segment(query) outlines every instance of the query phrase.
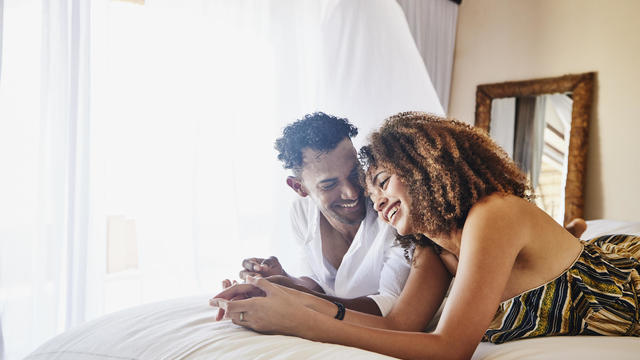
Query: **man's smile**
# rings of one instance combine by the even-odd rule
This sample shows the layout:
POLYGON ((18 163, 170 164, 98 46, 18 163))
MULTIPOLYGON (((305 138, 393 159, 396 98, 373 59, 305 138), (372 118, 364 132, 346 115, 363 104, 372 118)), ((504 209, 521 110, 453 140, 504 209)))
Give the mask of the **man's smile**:
POLYGON ((335 203, 332 207, 338 211, 343 212, 348 212, 348 213, 360 211, 364 202, 362 196, 361 196, 357 198, 357 199, 349 201, 342 201, 338 203, 335 203))

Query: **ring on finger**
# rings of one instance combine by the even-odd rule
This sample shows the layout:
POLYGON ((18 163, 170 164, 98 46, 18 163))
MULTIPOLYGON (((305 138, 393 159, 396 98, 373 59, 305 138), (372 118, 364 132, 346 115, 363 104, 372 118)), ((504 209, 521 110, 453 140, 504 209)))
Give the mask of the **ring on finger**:
POLYGON ((244 312, 240 312, 239 317, 239 321, 243 322, 244 320, 244 312))

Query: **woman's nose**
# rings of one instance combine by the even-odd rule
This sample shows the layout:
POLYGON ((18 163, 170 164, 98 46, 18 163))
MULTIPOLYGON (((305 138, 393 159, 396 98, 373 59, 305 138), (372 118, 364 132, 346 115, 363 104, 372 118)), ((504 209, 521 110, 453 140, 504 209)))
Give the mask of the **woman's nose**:
POLYGON ((382 211, 386 203, 386 197, 380 194, 379 194, 375 196, 372 195, 371 197, 374 205, 374 209, 378 212, 382 211))

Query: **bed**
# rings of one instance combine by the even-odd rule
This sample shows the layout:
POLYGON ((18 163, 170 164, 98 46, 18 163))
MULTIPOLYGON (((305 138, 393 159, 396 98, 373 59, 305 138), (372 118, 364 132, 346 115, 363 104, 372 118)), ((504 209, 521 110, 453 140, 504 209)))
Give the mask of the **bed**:
MULTIPOLYGON (((207 305, 210 294, 143 305, 117 312, 83 324, 51 339, 28 356, 25 360, 57 359, 61 360, 124 359, 134 360, 151 359, 182 359, 186 360, 207 359, 272 359, 277 360, 310 359, 393 359, 386 356, 350 347, 310 341, 295 337, 276 335, 263 335, 235 325, 229 321, 213 322, 214 309, 207 305)), ((596 359, 609 358, 619 360, 640 358, 640 339, 631 337, 615 337, 577 336, 573 337, 552 337, 521 340, 499 345, 480 343, 473 356, 473 360, 552 359, 596 359)), ((588 222, 588 229, 582 238, 588 238, 607 233, 617 233, 640 234, 640 222, 634 223, 596 220, 588 222)))

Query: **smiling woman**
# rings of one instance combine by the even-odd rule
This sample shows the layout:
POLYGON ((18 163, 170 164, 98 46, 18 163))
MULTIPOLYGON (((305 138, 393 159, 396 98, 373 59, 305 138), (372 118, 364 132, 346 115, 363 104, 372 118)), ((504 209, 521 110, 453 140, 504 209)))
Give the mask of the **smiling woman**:
MULTIPOLYGON (((398 180, 406 186, 411 198, 420 200, 411 211, 411 222, 418 226, 413 232, 426 232, 435 235, 445 233, 454 228, 461 228, 472 205, 484 196, 496 191, 508 192, 525 198, 526 178, 522 173, 508 158, 504 151, 486 136, 481 136, 478 130, 455 122, 435 122, 440 118, 411 113, 402 113, 388 119, 384 126, 371 136, 371 144, 361 150, 361 157, 370 172, 374 169, 378 170, 369 181, 376 181, 370 191, 378 192, 385 179, 389 179, 394 174, 400 175, 398 180), (387 176, 379 178, 382 172, 387 176), (415 120, 424 118, 424 122, 415 120), (379 154, 376 158, 373 153, 379 154)), ((385 217, 390 209, 387 198, 375 201, 377 209, 385 211, 385 217)))

